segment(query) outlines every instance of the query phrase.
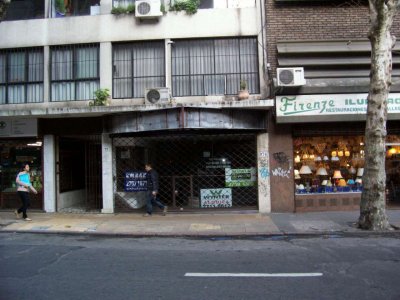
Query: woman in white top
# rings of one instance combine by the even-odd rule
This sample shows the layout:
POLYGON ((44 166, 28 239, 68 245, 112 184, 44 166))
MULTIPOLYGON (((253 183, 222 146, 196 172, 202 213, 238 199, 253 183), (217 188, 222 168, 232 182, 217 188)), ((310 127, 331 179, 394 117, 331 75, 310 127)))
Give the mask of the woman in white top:
POLYGON ((23 214, 22 216, 25 221, 31 221, 31 220, 27 215, 27 209, 30 205, 29 190, 30 190, 36 194, 38 194, 37 193, 36 189, 32 186, 30 179, 29 171, 30 169, 29 164, 24 164, 21 172, 19 172, 16 178, 17 188, 17 192, 21 200, 22 204, 22 205, 19 209, 14 211, 15 214, 17 218, 19 218, 21 213, 23 214))

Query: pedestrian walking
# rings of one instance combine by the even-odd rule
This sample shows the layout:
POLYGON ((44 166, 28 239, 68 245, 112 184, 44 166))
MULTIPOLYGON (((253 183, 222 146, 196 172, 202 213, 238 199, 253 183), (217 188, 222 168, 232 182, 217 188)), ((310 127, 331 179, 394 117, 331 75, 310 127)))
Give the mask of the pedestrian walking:
POLYGON ((161 202, 159 198, 159 177, 157 171, 153 169, 151 163, 150 165, 149 163, 145 165, 145 169, 147 173, 146 178, 147 176, 147 187, 146 198, 147 202, 146 205, 146 209, 147 213, 143 216, 148 217, 152 215, 153 206, 153 203, 163 210, 163 215, 166 215, 168 208, 167 206, 162 203, 161 202))
POLYGON ((17 188, 17 193, 21 200, 22 204, 22 205, 19 209, 14 211, 15 214, 17 219, 20 218, 20 214, 22 213, 22 216, 25 221, 31 221, 31 220, 27 215, 27 209, 30 205, 29 191, 30 189, 33 193, 37 194, 37 192, 35 188, 31 184, 29 172, 30 168, 29 164, 24 164, 21 171, 18 174, 16 178, 17 188))

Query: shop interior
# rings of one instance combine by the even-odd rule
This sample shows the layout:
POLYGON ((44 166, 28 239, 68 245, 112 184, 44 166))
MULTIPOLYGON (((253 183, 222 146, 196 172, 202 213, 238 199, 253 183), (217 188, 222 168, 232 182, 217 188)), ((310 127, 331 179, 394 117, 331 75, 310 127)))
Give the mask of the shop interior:
MULTIPOLYGON (((362 178, 364 171, 364 136, 330 136, 328 137, 298 137, 294 139, 294 168, 295 188, 296 194, 329 193, 361 193, 363 187, 362 178)), ((393 135, 389 135, 386 140, 386 189, 387 205, 400 206, 400 137, 393 135)))

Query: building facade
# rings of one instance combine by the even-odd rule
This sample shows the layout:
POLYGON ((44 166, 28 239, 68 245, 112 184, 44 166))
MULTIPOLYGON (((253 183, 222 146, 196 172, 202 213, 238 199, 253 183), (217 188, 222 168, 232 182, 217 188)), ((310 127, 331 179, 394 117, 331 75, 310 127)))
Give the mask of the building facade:
MULTIPOLYGON (((370 64, 370 46, 367 36, 369 28, 369 16, 368 1, 310 1, 266 0, 266 9, 268 56, 271 78, 277 79, 270 82, 276 101, 275 114, 270 123, 269 132, 270 136, 271 169, 289 171, 276 173, 280 176, 271 175, 271 187, 272 211, 319 211, 359 209, 362 187, 362 179, 364 163, 364 137, 370 64), (303 68, 305 81, 299 84, 291 82, 285 75, 288 71, 294 73, 299 67, 303 68)), ((400 139, 399 134, 399 108, 400 99, 398 43, 393 50, 393 71, 391 92, 388 101, 388 135, 386 140, 387 152, 386 168, 387 172, 387 203, 389 207, 400 203, 399 192, 399 164, 398 155, 400 139)), ((391 32, 397 37, 400 29, 400 19, 397 15, 391 32)))
POLYGON ((197 12, 179 11, 177 4, 158 0, 136 1, 128 0, 76 1, 37 0, 33 1, 11 1, 4 21, 0 23, 0 176, 1 210, 15 207, 15 178, 20 164, 28 162, 32 165, 33 185, 40 191, 32 206, 50 213, 74 208, 108 213, 141 211, 145 203, 143 173, 144 164, 151 162, 160 175, 160 197, 173 210, 181 211, 226 209, 231 210, 243 209, 267 212, 271 211, 268 144, 268 119, 274 104, 265 81, 267 60, 265 40, 265 8, 263 2, 252 0, 201 1, 197 12), (107 92, 111 95, 106 105, 94 105, 95 92, 107 92), (247 99, 239 101, 238 92, 244 82, 250 95, 247 99))

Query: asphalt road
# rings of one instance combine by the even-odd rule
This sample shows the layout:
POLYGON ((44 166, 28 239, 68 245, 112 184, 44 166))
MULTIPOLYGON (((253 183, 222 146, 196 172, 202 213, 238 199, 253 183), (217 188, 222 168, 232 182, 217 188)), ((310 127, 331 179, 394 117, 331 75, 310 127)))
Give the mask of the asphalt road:
POLYGON ((272 239, 248 239, 234 240, 226 239, 204 240, 169 238, 110 238, 91 236, 73 236, 0 233, 0 300, 31 299, 97 299, 285 299, 400 299, 400 238, 344 238, 272 239))

